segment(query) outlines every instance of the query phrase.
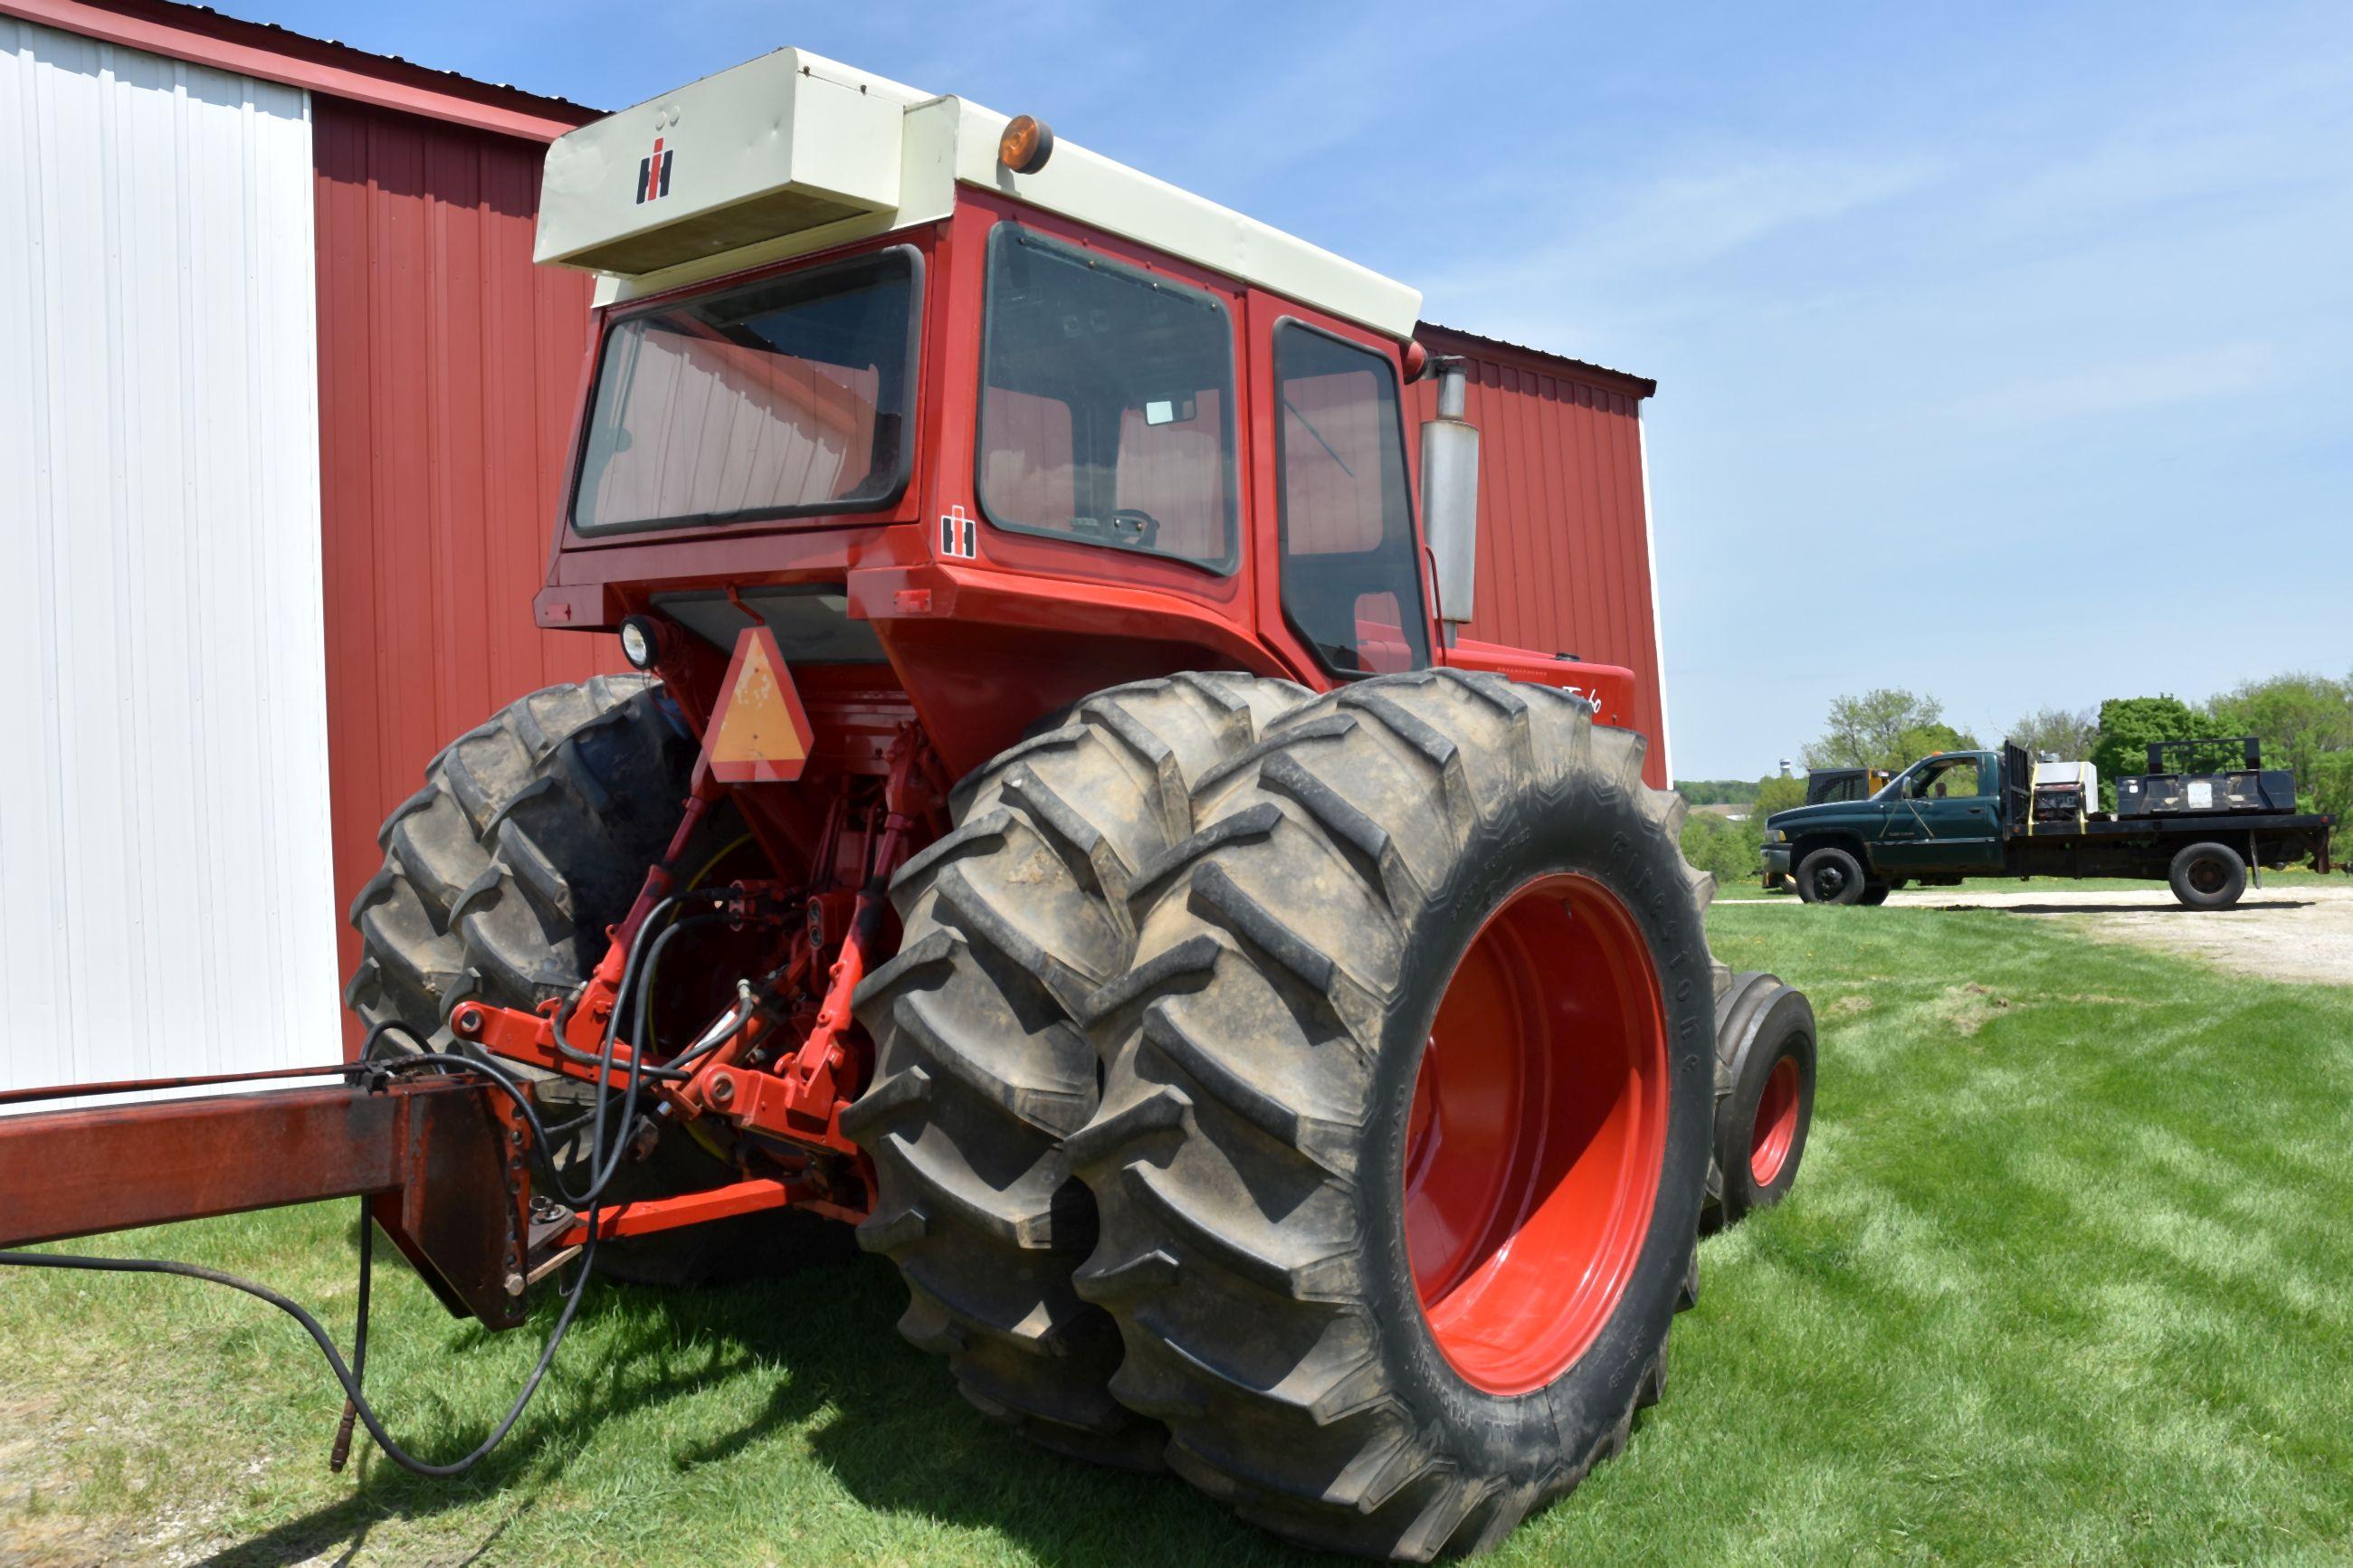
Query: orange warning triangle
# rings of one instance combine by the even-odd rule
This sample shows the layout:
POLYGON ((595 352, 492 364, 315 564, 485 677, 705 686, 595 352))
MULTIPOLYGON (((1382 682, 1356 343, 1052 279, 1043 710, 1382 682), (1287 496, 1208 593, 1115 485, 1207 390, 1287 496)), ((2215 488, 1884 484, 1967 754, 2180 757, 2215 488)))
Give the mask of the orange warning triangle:
POLYGON ((769 628, 764 625, 748 628, 739 637, 706 745, 712 775, 723 783, 792 782, 801 776, 813 744, 813 733, 790 674, 769 628))

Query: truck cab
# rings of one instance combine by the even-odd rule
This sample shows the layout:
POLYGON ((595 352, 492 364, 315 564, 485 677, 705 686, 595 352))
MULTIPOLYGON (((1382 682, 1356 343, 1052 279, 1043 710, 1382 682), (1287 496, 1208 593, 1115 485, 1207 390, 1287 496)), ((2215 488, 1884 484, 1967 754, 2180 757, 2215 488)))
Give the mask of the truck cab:
POLYGON ((1767 819, 1765 870, 1769 882, 1777 873, 1796 878, 1800 896, 1809 901, 1877 902, 1907 880, 2000 874, 2005 864, 2003 791, 2008 773, 2003 752, 1957 750, 1923 757, 1864 799, 1830 801, 1778 813, 1767 819))

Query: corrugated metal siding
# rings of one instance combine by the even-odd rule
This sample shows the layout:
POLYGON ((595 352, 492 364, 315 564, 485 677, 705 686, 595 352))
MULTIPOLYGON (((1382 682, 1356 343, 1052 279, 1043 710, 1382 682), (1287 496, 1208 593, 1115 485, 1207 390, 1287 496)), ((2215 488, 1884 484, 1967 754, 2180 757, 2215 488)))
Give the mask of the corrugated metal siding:
POLYGON ((329 1057, 339 1011, 332 926, 324 693, 317 647, 322 611, 312 278, 311 136, 302 92, 0 18, 0 562, 18 656, 0 692, 0 1086, 264 1068, 329 1057))
MULTIPOLYGON (((1433 354, 1460 354, 1472 363, 1466 417, 1481 430, 1480 542, 1472 637, 1628 667, 1637 674, 1637 727, 1651 739, 1644 776, 1656 788, 1668 784, 1662 682, 1651 579, 1639 400, 1631 388, 1599 373, 1588 376, 1537 353, 1508 354, 1493 344, 1425 325, 1419 336, 1433 354)), ((1435 377, 1413 384, 1409 425, 1436 416, 1435 377)))
MULTIPOLYGON (((539 145, 322 97, 314 101, 324 556, 328 592, 326 665, 333 797, 334 889, 340 911, 382 863, 375 835, 390 810, 415 791, 437 750, 516 697, 544 685, 622 668, 609 638, 538 631, 530 606, 543 574, 586 345, 590 284, 586 276, 530 264, 543 151, 539 145)), ((340 927, 343 972, 357 964, 356 936, 340 927)))

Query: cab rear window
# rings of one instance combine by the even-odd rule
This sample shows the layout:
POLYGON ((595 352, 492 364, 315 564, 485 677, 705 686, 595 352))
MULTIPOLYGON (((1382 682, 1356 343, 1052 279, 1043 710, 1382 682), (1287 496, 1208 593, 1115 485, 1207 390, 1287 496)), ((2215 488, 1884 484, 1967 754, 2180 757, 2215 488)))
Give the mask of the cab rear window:
POLYGON ((601 352, 573 507, 573 526, 583 534, 871 510, 893 504, 907 479, 906 424, 913 379, 918 257, 902 247, 805 273, 794 273, 631 314, 607 331, 601 352))

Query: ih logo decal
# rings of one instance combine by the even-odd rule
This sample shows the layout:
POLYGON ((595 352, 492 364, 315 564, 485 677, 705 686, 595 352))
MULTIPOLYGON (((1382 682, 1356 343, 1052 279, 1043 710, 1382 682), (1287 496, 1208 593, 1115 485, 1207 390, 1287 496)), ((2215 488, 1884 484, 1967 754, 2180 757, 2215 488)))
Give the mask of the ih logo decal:
POLYGON ((976 559, 976 522, 959 503, 940 518, 940 553, 950 558, 976 559))
POLYGON ((636 198, 638 205, 669 195, 674 150, 666 151, 663 138, 657 134, 650 156, 641 160, 636 198))
POLYGON ((713 776, 723 784, 791 783, 805 770, 815 738, 789 671, 771 629, 763 623, 741 632, 706 738, 706 760, 713 776))

